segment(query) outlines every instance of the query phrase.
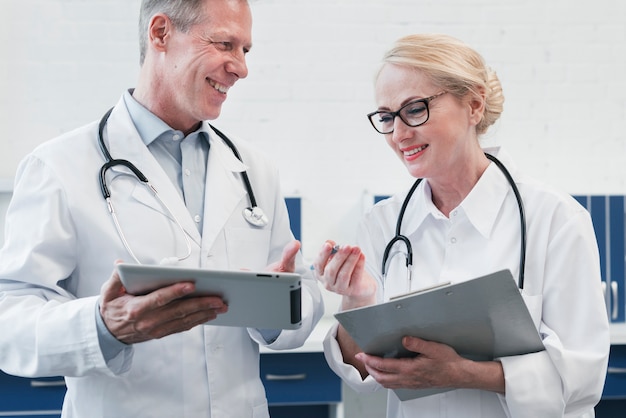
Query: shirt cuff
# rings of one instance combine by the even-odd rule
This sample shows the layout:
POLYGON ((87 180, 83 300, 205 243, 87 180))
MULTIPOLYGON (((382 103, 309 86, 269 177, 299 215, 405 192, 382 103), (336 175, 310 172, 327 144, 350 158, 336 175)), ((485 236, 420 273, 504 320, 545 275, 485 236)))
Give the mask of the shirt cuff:
POLYGON ((106 326, 100 312, 100 306, 98 302, 96 305, 96 324, 99 343, 102 354, 107 364, 121 353, 128 346, 113 336, 106 326))

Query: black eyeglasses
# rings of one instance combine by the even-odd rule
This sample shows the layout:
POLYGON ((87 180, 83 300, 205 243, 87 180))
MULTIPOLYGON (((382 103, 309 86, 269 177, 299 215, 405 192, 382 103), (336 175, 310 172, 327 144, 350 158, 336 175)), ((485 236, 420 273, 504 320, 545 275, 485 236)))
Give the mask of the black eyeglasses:
POLYGON ((382 134, 391 134, 394 130, 394 125, 395 117, 398 116, 407 126, 416 127, 421 125, 428 121, 429 117, 429 103, 436 98, 446 93, 446 90, 435 95, 426 98, 420 99, 407 103, 398 110, 394 112, 386 111, 376 111, 367 115, 370 122, 376 131, 382 134))

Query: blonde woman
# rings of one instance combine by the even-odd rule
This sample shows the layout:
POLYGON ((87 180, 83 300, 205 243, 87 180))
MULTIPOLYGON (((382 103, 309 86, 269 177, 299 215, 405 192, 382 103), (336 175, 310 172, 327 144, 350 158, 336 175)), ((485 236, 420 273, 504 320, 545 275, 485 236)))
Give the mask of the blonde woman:
POLYGON ((356 390, 445 388, 445 392, 402 402, 392 391, 388 391, 387 417, 499 417, 594 417, 593 407, 601 397, 609 350, 609 327, 602 295, 598 251, 589 214, 574 199, 522 174, 502 149, 483 150, 479 139, 500 116, 504 100, 499 80, 474 49, 449 36, 421 34, 401 38, 385 56, 375 82, 377 110, 368 115, 372 126, 379 132, 412 176, 422 180, 410 195, 402 194, 377 204, 363 220, 358 233, 357 246, 343 245, 335 254, 332 240, 324 244, 314 264, 319 279, 327 289, 342 295, 342 310, 388 301, 390 296, 448 281, 456 283, 507 268, 523 283, 522 295, 547 350, 541 352, 477 362, 459 356, 450 346, 408 335, 402 340, 406 349, 416 354, 411 358, 381 358, 364 353, 339 324, 333 328, 325 341, 325 353, 331 368, 356 390), (396 225, 404 199, 408 199, 401 232, 413 250, 410 282, 404 257, 392 257, 385 263, 386 281, 381 270, 386 244, 396 236, 396 225), (525 261, 520 257, 521 228, 526 232, 525 261), (520 227, 520 204, 525 209, 524 229, 520 227), (516 199, 514 190, 519 190, 520 200, 516 199))

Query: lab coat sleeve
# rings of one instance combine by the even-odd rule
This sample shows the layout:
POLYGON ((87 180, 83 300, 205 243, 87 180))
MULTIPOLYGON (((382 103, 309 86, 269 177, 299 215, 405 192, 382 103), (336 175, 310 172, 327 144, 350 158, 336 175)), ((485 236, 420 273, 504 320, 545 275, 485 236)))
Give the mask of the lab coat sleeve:
MULTIPOLYGON (((337 322, 328 332, 323 343, 325 358, 330 368, 349 386, 357 393, 371 393, 384 388, 373 377, 368 375, 365 379, 362 379, 359 371, 353 366, 344 362, 342 351, 336 338, 339 325, 337 322)), ((378 264, 379 252, 373 243, 381 241, 383 235, 381 230, 379 230, 378 222, 373 222, 370 218, 372 213, 368 213, 359 223, 357 231, 357 245, 359 245, 365 254, 371 255, 365 259, 365 268, 368 273, 377 280, 377 300, 382 301, 382 288, 379 275, 376 267, 378 264)))
POLYGON ((593 228, 587 212, 581 209, 554 232, 547 251, 543 281, 539 281, 528 272, 524 293, 524 298, 542 337, 546 351, 527 355, 501 358, 505 376, 505 395, 503 399, 512 418, 529 417, 579 417, 591 411, 600 398, 606 374, 610 341, 608 319, 600 285, 599 258, 593 228))
POLYGON ((33 377, 48 376, 79 376, 91 373, 115 374, 123 372, 127 367, 132 355, 132 347, 125 351, 107 365, 101 353, 97 334, 95 312, 98 296, 77 299, 65 286, 74 268, 77 243, 72 221, 65 202, 63 189, 49 168, 36 157, 30 156, 21 163, 17 173, 13 197, 7 212, 4 246, 0 252, 0 368, 11 374, 33 377))
POLYGON ((371 393, 383 388, 380 384, 375 381, 373 377, 369 375, 363 380, 358 370, 351 365, 344 362, 341 350, 336 339, 338 326, 338 323, 335 323, 328 332, 324 340, 323 345, 325 358, 330 368, 350 387, 356 392, 361 393, 371 393))

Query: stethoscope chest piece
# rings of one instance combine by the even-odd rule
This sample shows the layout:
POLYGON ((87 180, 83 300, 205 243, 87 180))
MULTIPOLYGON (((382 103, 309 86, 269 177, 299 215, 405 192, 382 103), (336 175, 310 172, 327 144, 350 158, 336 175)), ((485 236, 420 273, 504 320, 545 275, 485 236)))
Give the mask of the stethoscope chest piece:
POLYGON ((258 207, 253 207, 251 208, 245 208, 243 211, 243 216, 246 221, 253 226, 258 227, 264 227, 268 225, 269 221, 267 217, 262 209, 258 207))

